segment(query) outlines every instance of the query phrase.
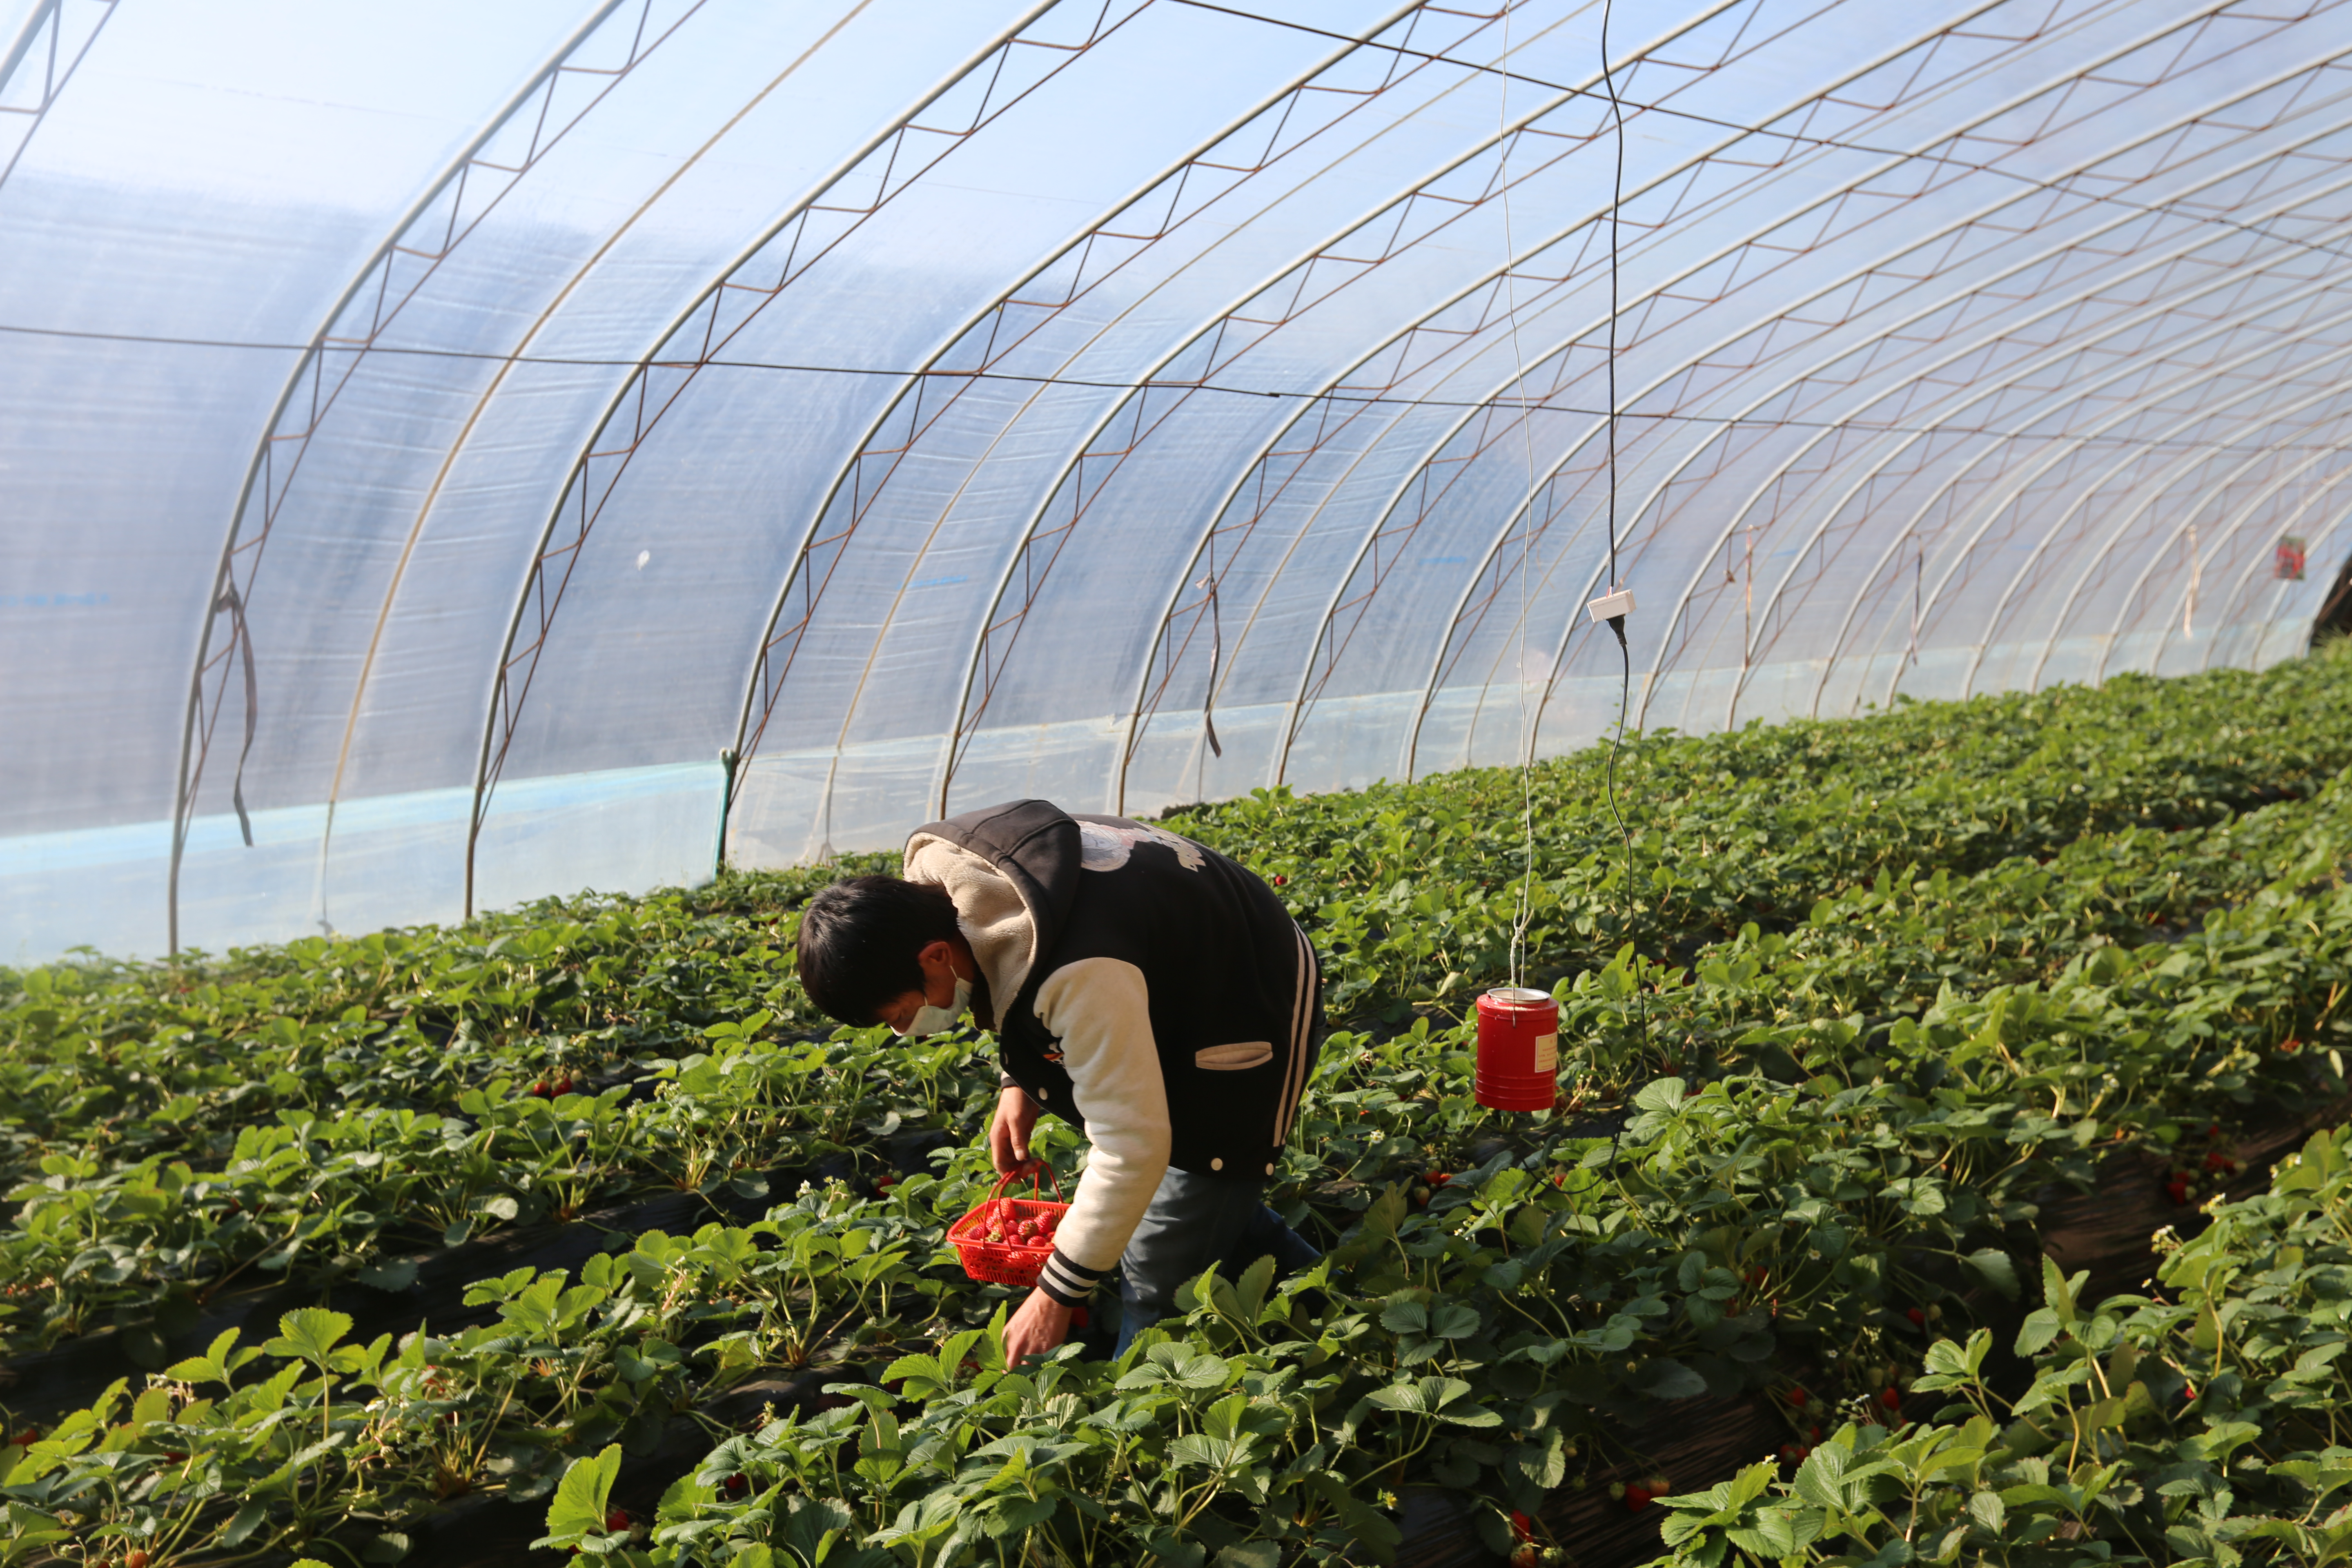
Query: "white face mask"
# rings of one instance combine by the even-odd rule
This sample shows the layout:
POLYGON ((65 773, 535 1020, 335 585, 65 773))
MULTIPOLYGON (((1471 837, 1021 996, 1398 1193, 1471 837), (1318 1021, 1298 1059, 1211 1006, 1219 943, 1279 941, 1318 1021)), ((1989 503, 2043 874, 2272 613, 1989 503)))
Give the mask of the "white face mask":
POLYGON ((927 1005, 917 1011, 909 1026, 904 1029, 894 1028, 894 1033, 903 1038, 918 1038, 943 1031, 953 1026, 967 1010, 972 989, 971 982, 960 976, 956 979, 953 999, 949 1008, 940 1008, 927 1005))

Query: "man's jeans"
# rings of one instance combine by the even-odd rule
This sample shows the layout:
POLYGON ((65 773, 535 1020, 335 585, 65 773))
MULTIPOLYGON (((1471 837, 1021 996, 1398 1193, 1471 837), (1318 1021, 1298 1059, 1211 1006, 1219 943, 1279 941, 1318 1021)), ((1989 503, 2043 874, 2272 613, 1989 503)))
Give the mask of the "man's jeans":
POLYGON ((1215 1263, 1221 1278, 1233 1280, 1259 1258, 1272 1256, 1279 1272, 1287 1273, 1312 1265, 1321 1255, 1263 1202, 1263 1182, 1206 1175, 1169 1169, 1130 1240, 1119 1264, 1121 1311, 1117 1352, 1123 1354, 1141 1330, 1175 1313, 1174 1299, 1179 1288, 1215 1263))

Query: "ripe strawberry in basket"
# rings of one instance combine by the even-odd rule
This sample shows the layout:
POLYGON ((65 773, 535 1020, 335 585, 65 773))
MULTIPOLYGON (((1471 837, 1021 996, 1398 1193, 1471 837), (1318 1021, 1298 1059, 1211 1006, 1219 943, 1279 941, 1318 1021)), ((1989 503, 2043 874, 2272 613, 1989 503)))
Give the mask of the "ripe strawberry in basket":
POLYGON ((978 1281, 1024 1287, 1034 1286, 1054 1247, 1054 1233, 1067 1205, 1060 1201, 1057 1177, 1046 1167, 1033 1174, 1033 1197, 1017 1201, 1003 1196, 1006 1188, 1024 1173, 1009 1172, 1000 1178, 993 1194, 950 1228, 948 1240, 956 1249, 969 1276, 978 1281), (1055 1199, 1045 1200, 1037 1183, 1043 1179, 1054 1180, 1055 1199))

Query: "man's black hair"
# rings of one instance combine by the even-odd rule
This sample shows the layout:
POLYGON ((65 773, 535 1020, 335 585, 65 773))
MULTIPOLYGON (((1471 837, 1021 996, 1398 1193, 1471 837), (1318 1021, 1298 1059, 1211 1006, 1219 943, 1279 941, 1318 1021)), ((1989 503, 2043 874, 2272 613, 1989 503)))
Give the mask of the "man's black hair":
POLYGON ((925 945, 959 935, 955 907, 943 887, 885 875, 851 878, 820 890, 804 908, 797 941, 797 972, 804 991, 823 1011, 839 1022, 859 1028, 877 1023, 880 1008, 909 991, 922 991, 924 980, 918 955, 925 945))

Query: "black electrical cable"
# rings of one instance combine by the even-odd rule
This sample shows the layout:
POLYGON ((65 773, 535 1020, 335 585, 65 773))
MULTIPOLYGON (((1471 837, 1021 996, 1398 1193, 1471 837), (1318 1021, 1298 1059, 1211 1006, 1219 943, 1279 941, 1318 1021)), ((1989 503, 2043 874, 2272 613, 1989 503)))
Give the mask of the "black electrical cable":
MULTIPOLYGON (((1615 134, 1615 163, 1610 214, 1608 273, 1610 309, 1605 371, 1608 410, 1606 416, 1608 590, 1613 594, 1619 587, 1617 521, 1618 473, 1618 396, 1617 366, 1621 255, 1620 221, 1623 190, 1624 150, 1622 110, 1615 89, 1608 41, 1614 0, 1604 0, 1601 28, 1601 77, 1610 100, 1615 134)), ((1619 826, 1624 849, 1624 876, 1629 925, 1632 913, 1633 844, 1616 796, 1616 767, 1630 707, 1630 651, 1622 614, 1609 617, 1607 623, 1620 645, 1623 664, 1620 713, 1607 763, 1607 792, 1612 813, 1619 826)))
MULTIPOLYGON (((1615 88, 1608 40, 1614 0, 1603 0, 1600 41, 1601 74, 1612 109, 1615 158, 1610 212, 1608 277, 1610 303, 1606 374, 1607 421, 1606 438, 1607 471, 1606 524, 1608 556, 1608 591, 1619 591, 1617 514, 1619 479, 1617 353, 1621 270, 1620 220, 1623 197, 1624 135, 1622 107, 1615 88)), ((1606 771, 1606 791, 1611 811, 1620 831, 1622 852, 1622 892, 1626 937, 1630 944, 1635 922, 1634 847, 1618 795, 1617 769, 1630 712, 1631 658, 1623 613, 1607 617, 1607 623, 1620 647, 1622 666, 1620 713, 1612 739, 1606 771)), ((1645 1045, 1651 1033, 1650 1013, 1643 994, 1639 950, 1634 951, 1632 977, 1634 1004, 1645 1045)), ((1612 1135, 1612 1164, 1622 1124, 1612 1135)))

